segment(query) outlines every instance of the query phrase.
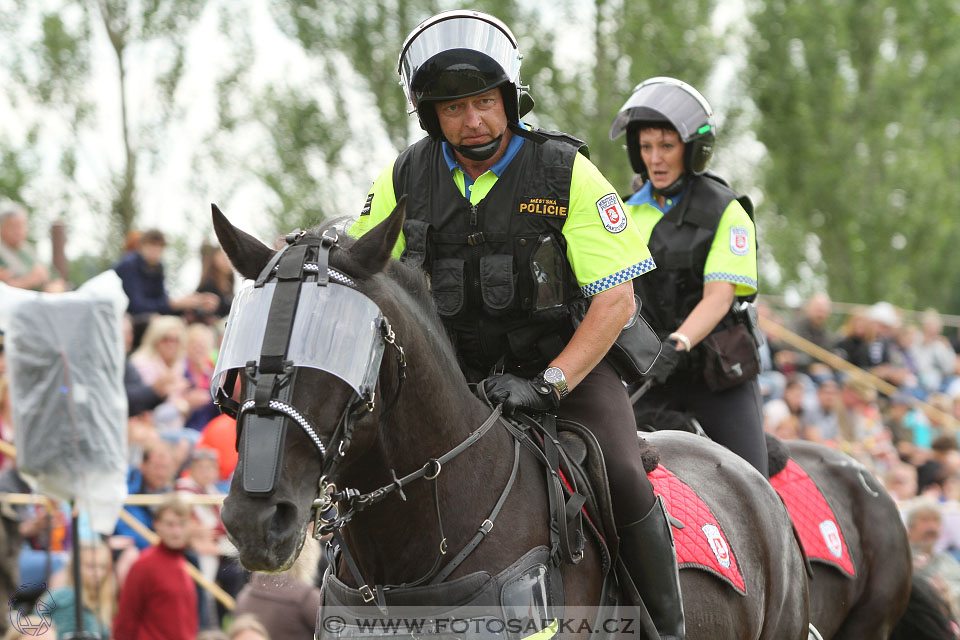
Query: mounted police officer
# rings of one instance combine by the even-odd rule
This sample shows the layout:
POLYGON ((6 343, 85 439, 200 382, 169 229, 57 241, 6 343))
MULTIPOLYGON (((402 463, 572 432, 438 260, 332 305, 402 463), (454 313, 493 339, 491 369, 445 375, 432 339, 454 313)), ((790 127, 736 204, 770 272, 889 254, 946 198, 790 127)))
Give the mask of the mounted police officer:
POLYGON ((614 119, 609 133, 612 140, 626 132, 626 147, 632 168, 644 181, 642 187, 625 200, 628 213, 652 253, 658 267, 652 274, 632 281, 643 303, 641 313, 665 343, 648 376, 656 384, 638 401, 638 409, 657 410, 664 408, 692 413, 712 439, 734 451, 767 476, 767 452, 763 433, 760 392, 756 377, 759 361, 751 302, 757 291, 756 235, 751 200, 733 191, 720 177, 705 171, 713 149, 716 127, 710 105, 696 89, 674 78, 656 77, 640 83, 614 119))
POLYGON ((636 226, 629 220, 614 189, 587 158, 584 143, 565 134, 533 128, 519 120, 533 106, 519 79, 521 57, 514 34, 495 17, 475 11, 448 11, 422 22, 405 40, 398 64, 406 94, 428 136, 406 149, 376 180, 352 233, 360 235, 389 215, 402 194, 407 194, 407 219, 393 255, 406 263, 421 267, 430 275, 432 292, 468 382, 484 381, 485 393, 508 414, 519 408, 531 412, 551 412, 587 426, 596 435, 605 456, 621 542, 622 555, 659 631, 665 639, 684 637, 675 550, 663 503, 655 498, 641 463, 632 408, 617 373, 604 357, 635 310, 632 280, 655 267, 636 226), (571 324, 570 304, 587 297, 591 304, 576 331, 571 324))

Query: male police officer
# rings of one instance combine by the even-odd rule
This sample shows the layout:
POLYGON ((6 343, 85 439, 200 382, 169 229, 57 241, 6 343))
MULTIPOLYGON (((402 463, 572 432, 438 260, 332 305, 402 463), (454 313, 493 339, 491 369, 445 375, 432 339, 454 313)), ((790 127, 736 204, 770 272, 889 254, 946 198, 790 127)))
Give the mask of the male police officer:
POLYGON ((509 414, 518 408, 534 412, 550 412, 586 425, 598 438, 606 459, 617 520, 623 557, 660 633, 666 638, 684 637, 675 551, 662 500, 656 500, 642 467, 633 415, 624 387, 612 366, 603 358, 634 311, 632 279, 655 268, 643 241, 628 218, 614 189, 581 151, 584 143, 564 134, 531 128, 519 120, 533 105, 519 81, 520 55, 513 33, 495 17, 474 11, 449 11, 425 20, 406 38, 399 60, 399 72, 409 100, 429 136, 408 148, 377 178, 352 233, 360 235, 390 214, 401 194, 407 194, 407 219, 393 255, 428 272, 439 313, 453 341, 463 371, 470 382, 484 381, 486 394, 509 414), (591 299, 588 312, 575 332, 571 326, 569 304, 583 297, 591 299), (492 369, 504 372, 486 378, 492 369))

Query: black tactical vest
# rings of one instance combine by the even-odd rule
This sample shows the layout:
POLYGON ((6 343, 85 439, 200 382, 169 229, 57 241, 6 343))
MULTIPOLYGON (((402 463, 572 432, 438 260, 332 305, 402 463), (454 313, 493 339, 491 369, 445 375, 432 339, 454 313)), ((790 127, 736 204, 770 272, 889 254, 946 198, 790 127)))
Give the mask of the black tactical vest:
MULTIPOLYGON (((703 270, 723 213, 733 200, 737 199, 753 220, 753 205, 747 196, 737 194, 719 177, 709 172, 693 179, 679 203, 669 210, 654 227, 648 245, 657 266, 653 271, 633 280, 635 291, 642 300, 641 313, 662 339, 677 328, 703 297, 703 270)), ((717 329, 728 327, 733 317, 729 314, 718 324, 717 329)))
POLYGON ((581 295, 566 256, 566 244, 561 232, 568 210, 573 161, 583 142, 557 132, 537 130, 525 142, 483 201, 474 206, 461 194, 446 163, 440 142, 426 138, 408 148, 397 159, 393 173, 395 195, 407 194, 406 219, 403 229, 406 245, 401 261, 423 268, 430 276, 433 296, 468 379, 479 380, 501 361, 506 369, 532 375, 563 349, 572 334, 567 304, 581 295))

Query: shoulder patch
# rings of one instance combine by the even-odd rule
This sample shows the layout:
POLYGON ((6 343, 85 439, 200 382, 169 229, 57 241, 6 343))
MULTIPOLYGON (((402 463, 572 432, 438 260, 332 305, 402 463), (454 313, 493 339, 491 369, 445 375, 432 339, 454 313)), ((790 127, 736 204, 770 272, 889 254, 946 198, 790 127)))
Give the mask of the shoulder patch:
POLYGON ((604 228, 611 233, 618 233, 624 230, 627 225, 627 217, 620 203, 616 193, 610 193, 600 198, 596 203, 599 215, 604 228))
POLYGON ((374 195, 371 191, 367 197, 364 205, 360 212, 360 216, 369 215, 371 212, 372 202, 374 195))
POLYGON ((730 237, 729 242, 731 251, 734 255, 741 256, 747 255, 749 251, 749 232, 746 226, 732 226, 730 229, 730 237))

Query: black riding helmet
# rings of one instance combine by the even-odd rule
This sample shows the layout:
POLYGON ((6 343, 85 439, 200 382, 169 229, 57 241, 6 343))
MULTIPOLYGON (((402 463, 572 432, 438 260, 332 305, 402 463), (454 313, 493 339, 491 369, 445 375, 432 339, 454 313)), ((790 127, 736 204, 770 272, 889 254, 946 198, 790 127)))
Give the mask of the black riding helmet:
POLYGON ((648 174, 641 155, 637 133, 643 125, 663 126, 676 130, 685 145, 684 158, 684 170, 697 176, 703 173, 711 156, 715 139, 715 124, 711 107, 704 97, 693 87, 677 79, 666 77, 654 77, 642 82, 635 87, 631 96, 619 111, 610 128, 610 139, 615 139, 626 131, 627 137, 626 143, 628 154, 633 170, 644 179, 648 180, 648 174))
POLYGON ((497 87, 501 88, 508 122, 515 123, 533 107, 532 99, 521 88, 519 75, 522 56, 519 51, 516 38, 505 24, 489 14, 467 10, 453 10, 437 14, 418 25, 405 40, 399 57, 398 72, 408 100, 418 115, 421 126, 434 139, 443 140, 443 135, 432 103, 458 99, 480 94, 497 87))

